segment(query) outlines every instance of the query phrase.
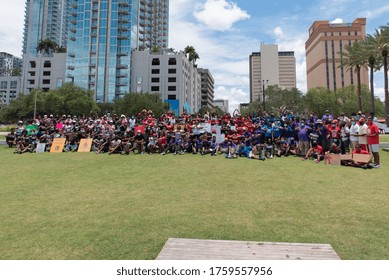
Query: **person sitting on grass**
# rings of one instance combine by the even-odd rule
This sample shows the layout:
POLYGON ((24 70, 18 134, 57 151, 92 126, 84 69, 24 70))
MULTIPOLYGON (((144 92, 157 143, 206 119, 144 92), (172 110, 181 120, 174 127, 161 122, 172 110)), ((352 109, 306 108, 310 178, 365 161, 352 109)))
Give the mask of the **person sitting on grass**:
POLYGON ((135 142, 135 144, 133 148, 134 153, 135 153, 134 149, 137 148, 139 154, 143 154, 144 150, 144 143, 145 141, 144 136, 141 131, 142 130, 137 130, 137 133, 134 138, 135 142))
POLYGON ((6 136, 6 142, 9 147, 10 148, 11 148, 16 145, 16 135, 15 130, 13 127, 10 132, 6 136))
POLYGON ((14 153, 20 154, 28 152, 33 153, 33 147, 31 143, 29 142, 27 138, 25 138, 18 141, 16 149, 14 153))
POLYGON ((108 154, 110 155, 114 153, 120 153, 121 151, 121 149, 122 145, 121 147, 122 142, 117 135, 116 135, 112 141, 111 142, 109 147, 109 151, 108 154))
POLYGON ((308 150, 308 151, 303 160, 306 160, 310 158, 308 157, 312 157, 315 161, 315 163, 319 163, 320 161, 324 159, 324 154, 322 146, 318 145, 317 141, 314 141, 312 144, 312 148, 308 150))

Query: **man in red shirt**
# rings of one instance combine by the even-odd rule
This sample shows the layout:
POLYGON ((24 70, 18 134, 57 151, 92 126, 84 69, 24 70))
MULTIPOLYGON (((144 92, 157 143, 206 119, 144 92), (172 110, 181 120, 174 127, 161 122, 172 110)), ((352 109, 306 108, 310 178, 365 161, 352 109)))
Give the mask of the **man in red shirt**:
POLYGON ((324 159, 324 154, 322 146, 318 145, 317 141, 313 141, 311 150, 310 148, 307 153, 303 159, 303 160, 307 160, 310 156, 315 160, 315 163, 319 163, 320 161, 324 159))
POLYGON ((369 148, 369 149, 372 153, 374 158, 374 162, 375 162, 373 167, 378 168, 380 167, 380 163, 379 150, 379 130, 378 126, 374 123, 372 117, 369 117, 367 123, 368 127, 367 132, 367 137, 369 148))

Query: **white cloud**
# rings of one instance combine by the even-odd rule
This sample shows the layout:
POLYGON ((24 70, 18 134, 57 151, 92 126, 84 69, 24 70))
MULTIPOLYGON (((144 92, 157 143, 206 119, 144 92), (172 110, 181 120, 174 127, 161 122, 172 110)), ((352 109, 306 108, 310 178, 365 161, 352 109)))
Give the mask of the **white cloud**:
POLYGON ((246 92, 242 89, 234 87, 230 88, 224 87, 225 86, 220 86, 215 89, 215 99, 223 99, 228 100, 229 104, 229 112, 232 114, 235 109, 239 109, 239 106, 241 102, 242 104, 242 100, 246 100, 247 103, 249 99, 248 97, 250 93, 246 92))
POLYGON ((344 22, 343 19, 339 18, 336 18, 336 19, 330 22, 331 23, 333 24, 342 23, 344 22))
POLYGON ((225 0, 208 0, 200 7, 200 11, 196 11, 194 14, 195 18, 200 22, 206 25, 208 28, 219 31, 225 31, 230 29, 234 23, 243 20, 250 18, 250 15, 245 11, 239 8, 235 3, 229 2, 225 0))
POLYGON ((378 9, 371 10, 364 12, 363 17, 365 17, 369 19, 377 18, 389 12, 389 5, 385 5, 385 6, 377 8, 378 9))
POLYGON ((283 32, 281 27, 276 27, 274 30, 274 35, 275 33, 276 37, 282 37, 283 36, 283 32))
POLYGON ((17 56, 21 55, 23 35, 24 3, 26 1, 20 0, 14 0, 12 1, 7 1, 7 4, 4 3, 5 6, 0 10, 0 18, 1 22, 0 27, 0 51, 7 52, 17 56))

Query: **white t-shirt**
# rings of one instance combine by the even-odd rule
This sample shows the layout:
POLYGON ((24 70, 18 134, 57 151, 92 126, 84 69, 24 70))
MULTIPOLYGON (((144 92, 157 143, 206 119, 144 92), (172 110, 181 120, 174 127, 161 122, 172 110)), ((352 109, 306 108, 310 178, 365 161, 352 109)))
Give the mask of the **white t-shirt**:
MULTIPOLYGON (((364 124, 363 125, 359 127, 359 129, 358 134, 361 135, 367 134, 368 125, 364 124)), ((367 141, 367 136, 360 136, 358 137, 359 141, 359 144, 365 144, 369 143, 367 141)))
POLYGON ((352 136, 354 135, 358 135, 359 131, 359 126, 357 123, 353 125, 351 125, 350 130, 350 141, 354 142, 358 142, 359 140, 357 136, 352 136))

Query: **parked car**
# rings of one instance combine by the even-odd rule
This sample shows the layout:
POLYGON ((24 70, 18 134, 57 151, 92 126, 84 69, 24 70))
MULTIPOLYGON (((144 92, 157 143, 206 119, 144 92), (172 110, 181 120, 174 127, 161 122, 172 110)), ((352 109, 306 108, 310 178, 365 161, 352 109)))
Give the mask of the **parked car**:
POLYGON ((375 122, 375 123, 378 127, 380 131, 380 134, 389 134, 389 127, 384 123, 375 122))

